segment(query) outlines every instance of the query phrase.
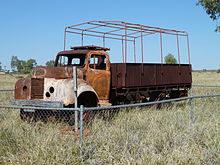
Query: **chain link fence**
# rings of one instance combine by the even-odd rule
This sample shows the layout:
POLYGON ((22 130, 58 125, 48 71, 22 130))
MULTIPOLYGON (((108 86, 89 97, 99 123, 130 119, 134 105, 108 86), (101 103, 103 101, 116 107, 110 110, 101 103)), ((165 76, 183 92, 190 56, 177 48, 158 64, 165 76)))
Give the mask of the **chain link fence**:
POLYGON ((192 85, 192 87, 190 91, 190 95, 210 95, 219 94, 220 92, 220 86, 216 85, 192 85))
MULTIPOLYGON (((89 108, 81 105, 80 108, 75 108, 71 107, 65 108, 56 107, 56 105, 53 107, 21 106, 17 106, 9 105, 9 100, 13 98, 13 90, 0 90, 0 95, 1 103, 0 108, 2 108, 0 115, 1 120, 5 120, 8 118, 15 117, 19 116, 21 120, 29 122, 42 122, 47 123, 45 122, 65 123, 71 126, 76 126, 75 127, 75 131, 81 130, 79 131, 80 141, 80 148, 81 156, 83 151, 84 134, 85 128, 91 128, 92 122, 91 121, 97 116, 103 119, 107 119, 111 118, 120 111, 127 111, 136 110, 138 106, 140 110, 151 110, 152 105, 159 104, 167 106, 167 103, 174 103, 177 107, 180 106, 187 107, 190 121, 194 123, 197 117, 196 114, 196 99, 203 99, 207 102, 207 99, 212 100, 209 98, 215 97, 219 97, 220 95, 206 95, 192 96, 181 98, 152 102, 136 104, 122 105, 113 106, 107 107, 93 107, 89 108), (179 101, 177 104, 173 102, 179 101), (16 111, 13 110, 16 109, 16 111)), ((214 91, 217 93, 220 88, 217 86, 200 86, 198 85, 193 87, 192 93, 198 92, 198 87, 202 92, 201 88, 207 87, 212 89, 204 94, 208 94, 214 91), (216 90, 212 88, 219 88, 216 90)), ((216 99, 215 102, 219 102, 219 99, 216 99)), ((72 127, 72 131, 74 127, 72 127)))

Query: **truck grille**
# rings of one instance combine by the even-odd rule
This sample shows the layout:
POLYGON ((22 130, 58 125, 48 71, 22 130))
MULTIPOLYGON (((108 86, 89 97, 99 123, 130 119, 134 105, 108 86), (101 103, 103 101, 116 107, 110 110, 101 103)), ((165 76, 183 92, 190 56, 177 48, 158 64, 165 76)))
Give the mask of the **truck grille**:
POLYGON ((31 81, 31 99, 43 99, 44 85, 44 79, 42 78, 32 78, 31 81))

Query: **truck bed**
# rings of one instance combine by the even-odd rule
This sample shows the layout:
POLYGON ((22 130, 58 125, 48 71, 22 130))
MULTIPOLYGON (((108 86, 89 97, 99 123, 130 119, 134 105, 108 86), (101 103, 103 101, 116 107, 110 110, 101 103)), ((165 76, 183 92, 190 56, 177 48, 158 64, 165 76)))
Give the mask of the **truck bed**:
POLYGON ((141 64, 143 63, 112 63, 111 66, 111 84, 113 89, 116 88, 128 88, 139 87, 160 86, 179 86, 177 87, 186 86, 191 86, 192 80, 191 69, 191 65, 189 64, 165 64, 147 63, 141 64))

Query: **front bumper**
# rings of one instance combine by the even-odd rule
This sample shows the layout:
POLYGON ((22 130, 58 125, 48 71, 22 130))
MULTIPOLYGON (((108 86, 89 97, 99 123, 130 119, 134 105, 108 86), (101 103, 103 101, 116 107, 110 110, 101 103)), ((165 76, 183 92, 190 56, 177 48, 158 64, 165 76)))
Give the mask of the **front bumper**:
POLYGON ((10 104, 15 105, 23 106, 27 106, 42 107, 46 107, 59 108, 63 108, 63 103, 61 102, 48 101, 32 100, 10 100, 10 104))

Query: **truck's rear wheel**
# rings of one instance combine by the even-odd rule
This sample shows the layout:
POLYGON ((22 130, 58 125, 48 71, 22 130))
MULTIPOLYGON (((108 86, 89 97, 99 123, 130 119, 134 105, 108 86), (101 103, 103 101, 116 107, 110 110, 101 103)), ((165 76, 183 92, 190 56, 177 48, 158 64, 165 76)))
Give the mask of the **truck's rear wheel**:
MULTIPOLYGON (((164 92, 152 92, 150 95, 150 97, 149 101, 152 102, 156 101, 160 101, 168 99, 170 99, 166 96, 168 95, 164 92)), ((152 107, 154 109, 159 109, 161 108, 170 106, 171 103, 156 103, 158 104, 153 104, 152 107)))

